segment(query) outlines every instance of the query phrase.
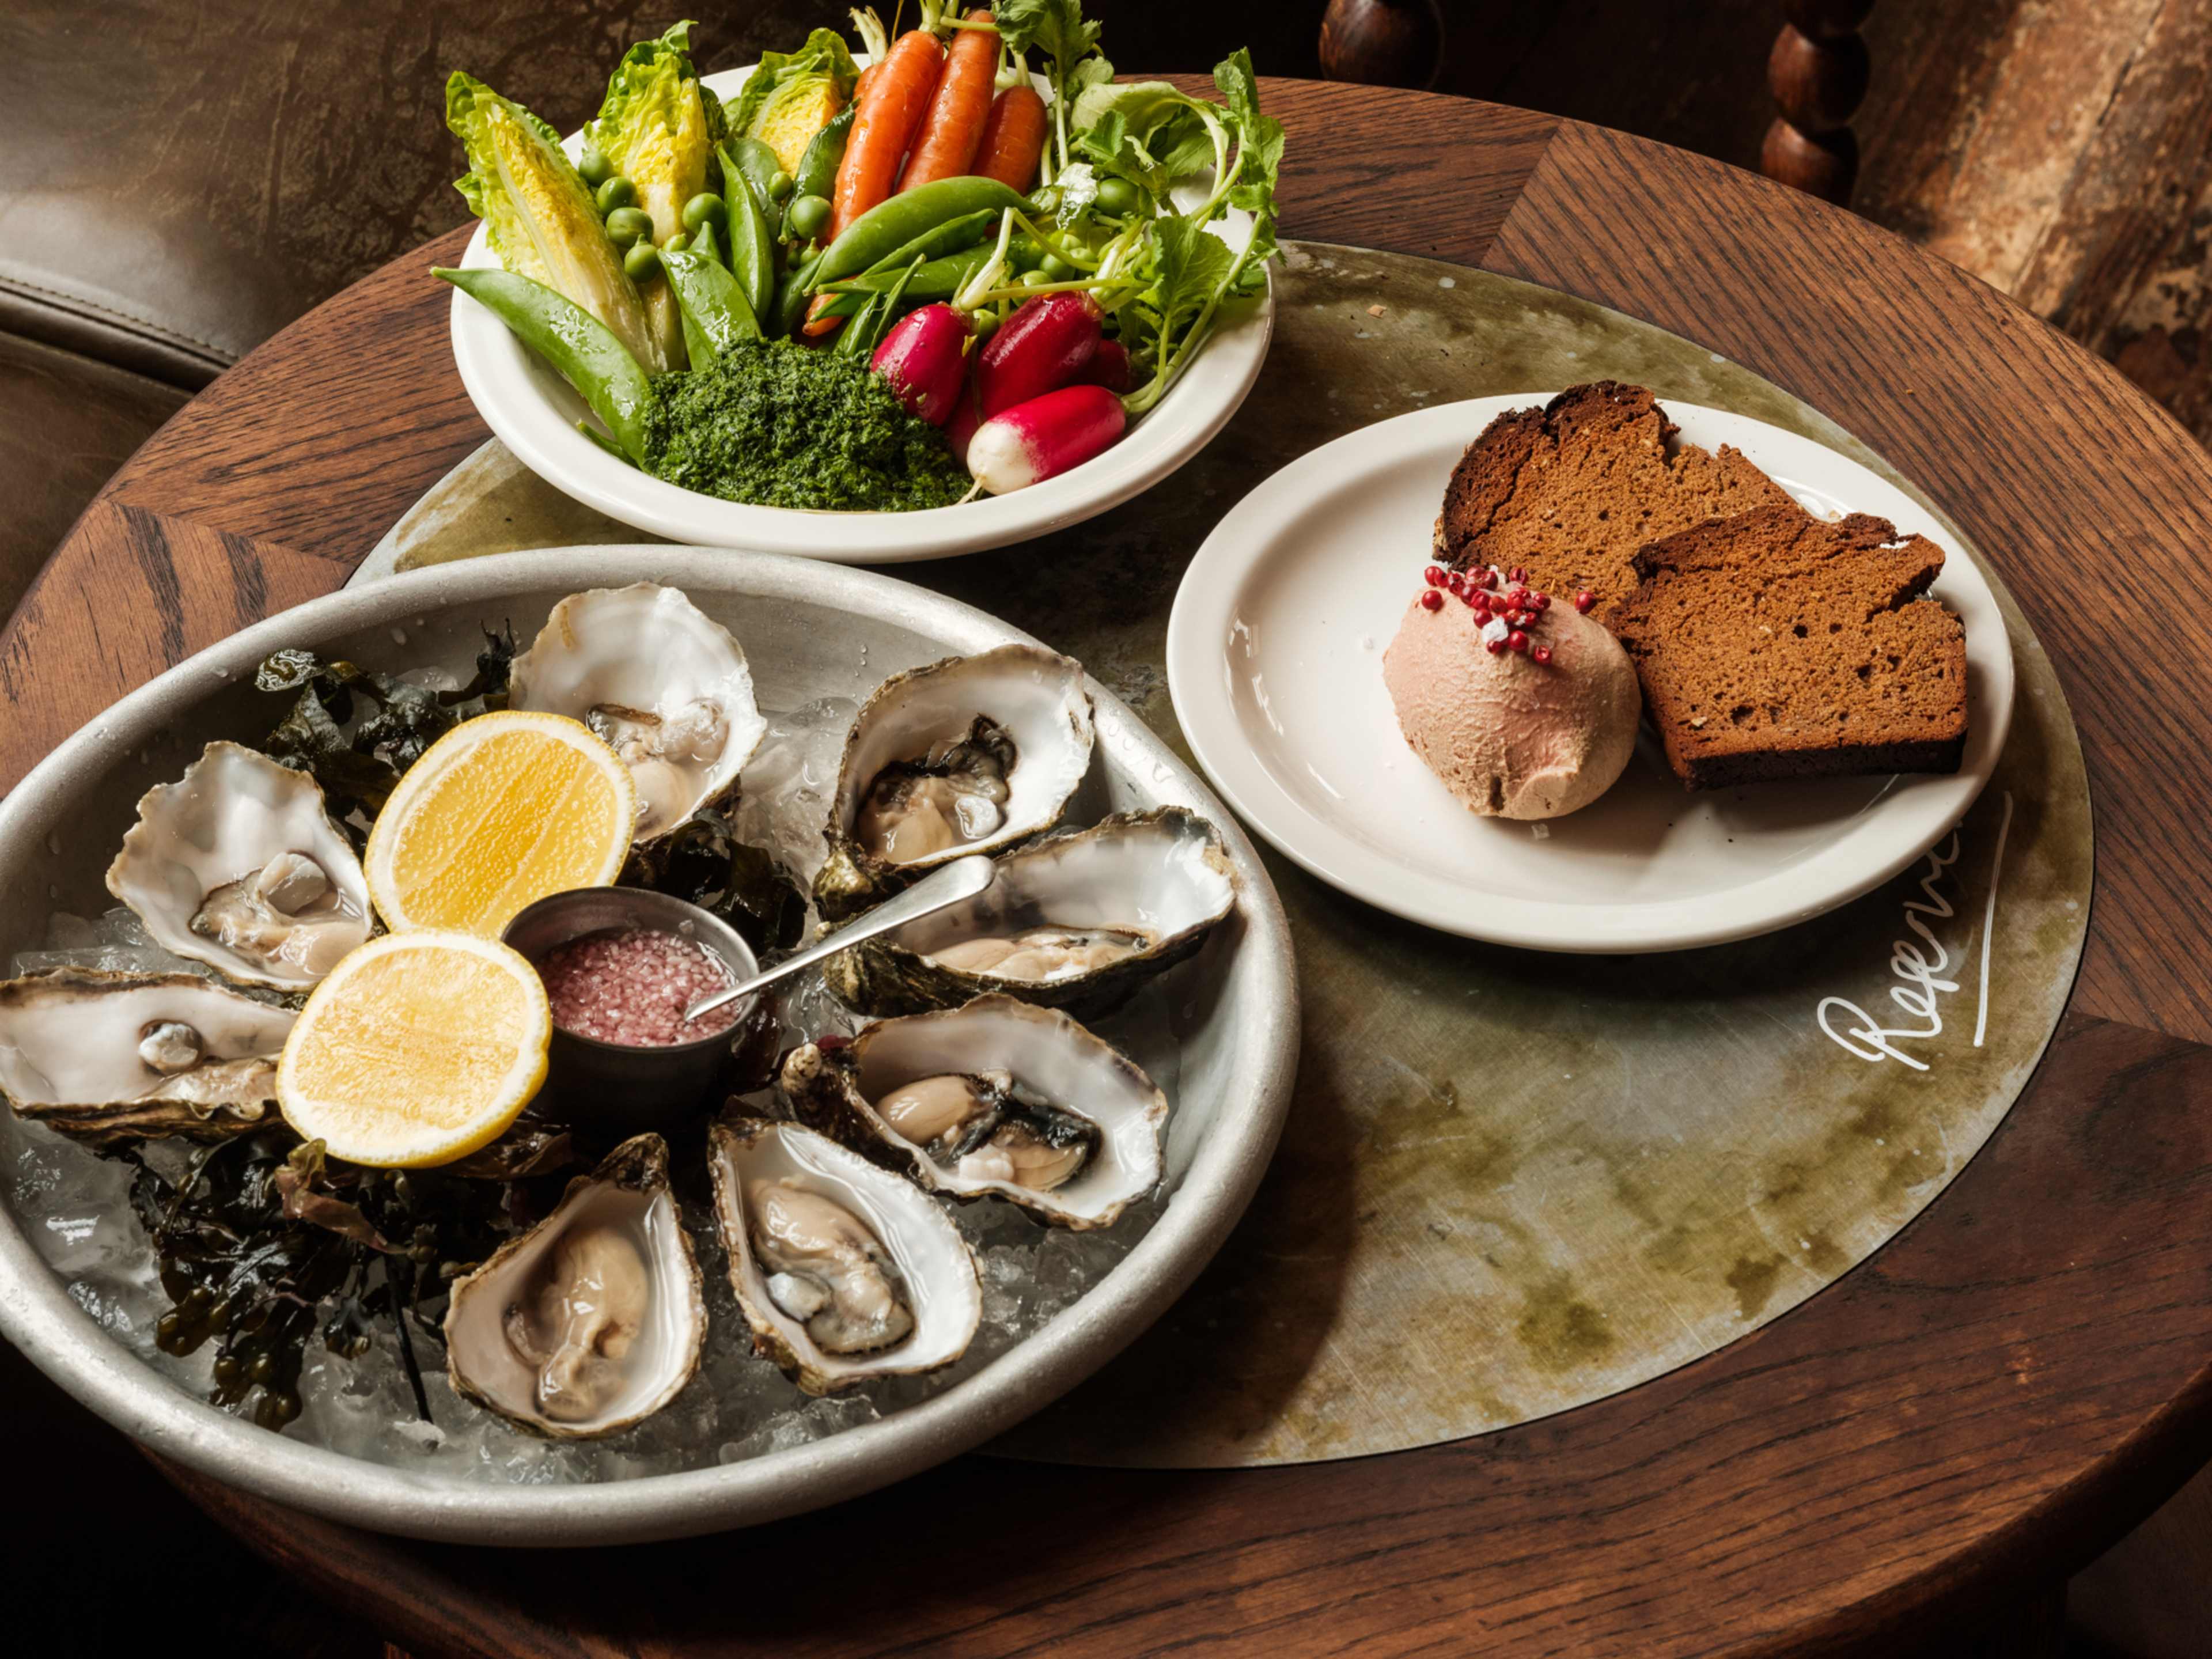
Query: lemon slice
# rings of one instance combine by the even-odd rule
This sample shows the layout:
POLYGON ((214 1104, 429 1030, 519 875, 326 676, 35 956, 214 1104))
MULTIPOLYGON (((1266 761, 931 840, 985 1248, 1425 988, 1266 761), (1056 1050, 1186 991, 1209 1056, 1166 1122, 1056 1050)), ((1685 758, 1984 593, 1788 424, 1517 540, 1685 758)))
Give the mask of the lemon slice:
POLYGON ((612 883, 626 859, 635 818, 635 789, 630 769, 604 742, 577 720, 548 714, 507 711, 467 720, 439 739, 407 770, 372 827, 363 864, 372 902, 392 932, 448 928, 494 939, 521 908, 553 892, 612 883))
POLYGON ((509 946, 462 933, 416 932, 382 935, 352 951, 319 984, 289 1033, 277 1067, 277 1096, 284 1117, 303 1138, 323 1139, 332 1156, 376 1167, 416 1167, 450 1162, 489 1143, 510 1125, 543 1083, 553 1020, 544 986, 528 961, 509 946))

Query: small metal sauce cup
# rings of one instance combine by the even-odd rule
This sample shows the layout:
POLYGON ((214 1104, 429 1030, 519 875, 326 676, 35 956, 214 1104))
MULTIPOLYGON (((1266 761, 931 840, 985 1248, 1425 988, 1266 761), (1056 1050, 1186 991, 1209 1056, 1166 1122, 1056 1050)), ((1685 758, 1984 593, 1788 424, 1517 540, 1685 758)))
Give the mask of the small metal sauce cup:
MULTIPOLYGON (((667 1046, 627 1046, 605 1042, 555 1025, 539 1107, 547 1118, 618 1138, 667 1127, 702 1109, 727 1072, 757 1000, 747 999, 734 1023, 708 1036, 667 1046)), ((726 921, 685 901, 639 887, 600 887, 568 890, 538 900, 517 915, 502 932, 501 939, 536 965, 562 945, 590 934, 624 929, 643 929, 686 937, 719 957, 739 982, 757 973, 757 962, 748 943, 726 921)))

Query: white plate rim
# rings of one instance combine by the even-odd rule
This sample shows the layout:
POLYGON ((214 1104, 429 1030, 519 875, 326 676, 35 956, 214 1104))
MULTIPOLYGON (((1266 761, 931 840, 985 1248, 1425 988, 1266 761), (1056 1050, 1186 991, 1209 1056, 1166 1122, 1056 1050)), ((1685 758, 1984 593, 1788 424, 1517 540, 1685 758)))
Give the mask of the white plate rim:
MULTIPOLYGON (((986 496, 953 507, 902 513, 824 513, 726 502, 652 477, 609 454, 575 428, 583 402, 487 310, 456 289, 451 297, 450 334, 455 367, 478 415, 524 465, 556 489, 617 521, 684 544, 774 551, 835 562, 895 563, 933 559, 1018 543, 1089 519, 1139 495, 1189 462, 1233 417, 1258 378, 1273 337, 1274 304, 1271 271, 1268 292, 1258 306, 1222 323, 1161 401, 1107 452, 1066 474, 1001 497, 986 496)), ((726 100, 733 96, 753 70, 749 65, 703 76, 702 82, 726 100)), ((480 222, 459 263, 464 269, 498 268, 480 222)), ((580 130, 562 140, 572 156, 581 149, 580 130)))
MULTIPOLYGON (((1668 398, 1663 404, 1690 442, 1729 442, 1785 483, 1807 472, 1845 472, 1844 489, 1814 488, 1935 539, 1948 556, 1936 590, 1968 623, 1968 665, 1981 678, 1981 705, 1989 714, 1971 727, 1959 773, 1888 797, 1867 815, 1885 828, 1877 854, 1856 848, 1858 834, 1740 887, 1675 899, 1616 905, 1570 904, 1477 888, 1395 860, 1337 830, 1282 787, 1243 735, 1228 684, 1225 647, 1240 589, 1272 542, 1374 455, 1397 453, 1455 434, 1462 446, 1504 410, 1549 402, 1557 388, 1467 399, 1418 410, 1354 430, 1290 462, 1249 492, 1218 524, 1188 566, 1171 611, 1166 656, 1171 700, 1191 750, 1222 798, 1261 838, 1310 873, 1359 900, 1423 926, 1488 943, 1568 954, 1632 954, 1690 949, 1759 937, 1811 919, 1879 887, 1918 859, 1963 818, 1993 773, 2009 729, 2016 689, 2009 636, 1993 588, 1972 544, 1932 508, 1853 459, 1814 440, 1735 412, 1668 398)), ((1416 549, 1405 550, 1408 579, 1419 569, 1416 549)))

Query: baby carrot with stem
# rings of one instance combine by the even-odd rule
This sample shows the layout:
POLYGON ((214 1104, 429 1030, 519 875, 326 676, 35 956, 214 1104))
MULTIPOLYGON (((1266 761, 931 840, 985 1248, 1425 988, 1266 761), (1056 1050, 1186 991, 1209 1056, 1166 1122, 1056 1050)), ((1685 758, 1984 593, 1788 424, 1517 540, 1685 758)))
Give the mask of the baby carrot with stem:
MULTIPOLYGON (((1000 37, 984 27, 961 30, 949 50, 927 113, 912 143, 900 190, 908 191, 940 179, 970 173, 991 108, 1000 37)), ((993 14, 987 9, 970 11, 966 19, 971 24, 988 24, 993 14)))
MULTIPOLYGON (((882 60, 860 100, 833 190, 831 218, 825 234, 825 246, 834 242, 844 228, 890 196, 908 145, 928 110, 944 54, 933 34, 916 29, 902 35, 882 60)), ((838 319, 823 316, 824 302, 818 298, 810 309, 803 331, 816 337, 833 331, 838 319)))
POLYGON ((1049 125, 1044 101, 1031 86, 1019 85, 1001 92, 989 107, 971 167, 978 175, 997 179, 1016 191, 1027 191, 1035 183, 1049 125))
POLYGON ((848 224, 890 195, 901 161, 927 112, 945 54, 932 34, 914 29, 896 41, 860 103, 841 165, 832 198, 832 216, 826 240, 832 242, 848 224))

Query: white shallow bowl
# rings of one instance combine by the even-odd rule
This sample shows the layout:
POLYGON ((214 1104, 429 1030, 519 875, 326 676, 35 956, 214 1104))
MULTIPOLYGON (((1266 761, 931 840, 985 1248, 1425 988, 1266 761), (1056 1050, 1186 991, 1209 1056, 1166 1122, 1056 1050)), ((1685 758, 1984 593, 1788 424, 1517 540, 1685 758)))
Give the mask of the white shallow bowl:
POLYGON ((1466 811, 1404 742, 1382 674, 1382 660, 1430 558, 1432 528, 1450 473, 1467 446, 1498 413, 1548 400, 1547 392, 1467 400, 1383 421, 1319 447, 1267 479, 1224 518, 1188 566, 1172 613, 1167 657, 1173 702, 1194 753, 1223 795, 1262 836, 1315 875, 1365 902, 1427 926, 1500 944, 1561 951, 1634 952, 1688 948, 1752 937, 1808 919, 1880 885, 1922 854, 1965 815, 1996 765, 2011 717, 2014 677, 2006 626, 1993 592, 1966 547, 1923 507, 1865 467, 1809 440, 1741 415, 1667 400, 1685 442, 1735 446, 1814 513, 1869 512, 1935 540, 1947 557, 1934 592, 1965 621, 1970 730, 1958 774, 1768 784, 1689 795, 1674 781, 1648 728, 1622 780, 1591 807, 1543 823, 1480 817, 1466 811))
MULTIPOLYGON (((902 513, 823 513, 733 503, 665 483, 615 458, 576 428, 587 412, 582 398, 487 309, 456 289, 452 302, 452 349, 465 387, 484 422, 526 466, 558 489, 621 522, 684 544, 757 549, 841 562, 900 563, 1012 544, 1090 519, 1151 488, 1196 455, 1232 417, 1258 377, 1271 339, 1273 311, 1272 290, 1257 304, 1223 320, 1164 398, 1108 451, 1073 471, 1021 490, 947 507, 902 513)), ((1250 216, 1235 210, 1210 229, 1240 248, 1250 237, 1250 216)), ((706 76, 703 83, 726 100, 732 100, 751 71, 750 66, 706 76)), ((499 266, 480 224, 460 263, 466 269, 499 266)), ((563 141, 572 157, 581 149, 580 132, 563 141)))
MULTIPOLYGON (((1181 1057, 1166 1144, 1171 1195, 1155 1226, 1080 1301, 976 1372, 919 1405, 809 1444, 710 1469, 561 1487, 477 1486, 374 1463, 263 1430, 188 1395, 110 1335, 76 1302, 14 1214, 0 1200, 0 1332, 85 1405, 167 1457, 260 1496, 340 1522, 426 1538, 498 1545, 589 1545, 680 1536, 771 1520, 858 1495, 964 1452, 1047 1404, 1110 1359, 1177 1297, 1219 1246, 1256 1188, 1280 1128, 1297 1063, 1297 995, 1286 923, 1262 866, 1218 801, 1125 706, 1092 683, 1098 744, 1078 801, 1085 816, 1177 803, 1214 821, 1242 879, 1238 909, 1174 982, 1181 1057)), ((484 628, 509 620, 526 640, 560 597, 582 588, 652 580, 679 586, 744 644, 763 707, 787 710, 829 696, 857 699, 890 673, 953 653, 973 653, 1028 638, 976 610, 887 577, 770 556, 735 561, 713 550, 633 545, 511 554, 414 573, 319 599, 262 623, 202 653, 123 700, 62 744, 0 803, 0 953, 36 947, 54 910, 97 915, 110 905, 101 876, 144 788, 174 776, 209 738, 265 732, 281 701, 251 689, 255 666, 274 649, 295 645, 368 663, 469 671, 484 628)))

